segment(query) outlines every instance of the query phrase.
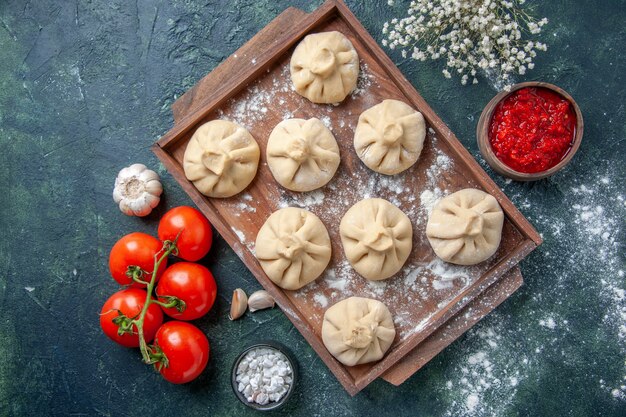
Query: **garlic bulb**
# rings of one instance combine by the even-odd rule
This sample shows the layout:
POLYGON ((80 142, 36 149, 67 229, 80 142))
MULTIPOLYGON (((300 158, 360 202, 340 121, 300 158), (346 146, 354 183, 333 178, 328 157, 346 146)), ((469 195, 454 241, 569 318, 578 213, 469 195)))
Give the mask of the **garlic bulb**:
POLYGON ((275 303, 273 298, 267 291, 263 290, 259 290, 250 295, 248 299, 248 305, 250 312, 254 312, 260 310, 274 307, 275 303))
POLYGON ((158 204, 163 190, 158 174, 142 164, 134 164, 121 170, 116 179, 113 194, 114 201, 119 204, 120 210, 125 214, 131 216, 138 216, 142 217, 148 215, 158 204))

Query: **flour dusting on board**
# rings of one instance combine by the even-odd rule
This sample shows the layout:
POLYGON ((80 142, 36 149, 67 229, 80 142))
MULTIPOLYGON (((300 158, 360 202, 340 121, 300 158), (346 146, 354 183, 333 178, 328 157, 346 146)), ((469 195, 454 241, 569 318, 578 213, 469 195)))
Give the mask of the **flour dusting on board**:
POLYGON ((351 98, 356 98, 365 94, 375 81, 375 76, 369 71, 369 67, 365 62, 361 61, 360 64, 360 69, 357 81, 357 85, 351 94, 351 98))
MULTIPOLYGON (((358 275, 345 259, 329 267, 320 279, 295 292, 295 296, 310 299, 322 309, 352 295, 373 298, 381 301, 392 309, 401 341, 424 328, 430 317, 421 317, 419 323, 414 322, 416 318, 410 314, 410 310, 435 296, 440 301, 439 308, 444 307, 451 302, 458 293, 468 286, 486 270, 487 265, 466 267, 449 264, 435 257, 429 261, 410 260, 394 278, 381 281, 367 281, 358 275)), ((432 148, 431 162, 425 167, 427 174, 423 192, 418 196, 407 184, 407 175, 413 175, 410 170, 394 176, 386 176, 369 170, 361 165, 357 167, 358 172, 352 176, 342 175, 340 171, 327 187, 308 193, 295 193, 282 190, 279 207, 295 206, 311 210, 329 227, 337 227, 344 213, 355 203, 364 198, 384 198, 402 209, 410 218, 414 226, 416 236, 423 234, 428 216, 434 204, 449 192, 439 186, 441 177, 453 168, 453 160, 438 147, 435 132, 431 130, 426 140, 431 142, 432 148)))
MULTIPOLYGON (((249 86, 239 95, 229 100, 227 104, 232 110, 226 115, 222 109, 218 109, 218 117, 221 119, 231 120, 251 130, 255 124, 264 120, 268 113, 269 109, 276 105, 277 95, 289 93, 293 87, 290 79, 289 70, 289 66, 285 65, 281 71, 279 76, 272 77, 272 88, 268 90, 261 87, 261 80, 256 81, 249 86)), ((285 110, 284 115, 284 119, 292 118, 293 114, 290 110, 285 110)), ((285 99, 278 99, 279 104, 285 104, 285 99)))
MULTIPOLYGON (((317 105, 311 110, 309 102, 294 93, 287 64, 272 71, 267 78, 256 82, 229 101, 219 117, 232 120, 248 128, 253 134, 268 132, 267 121, 295 117, 317 117, 330 129, 341 144, 342 162, 335 176, 326 186, 311 192, 297 193, 278 187, 272 187, 273 199, 261 202, 273 211, 284 207, 300 207, 315 213, 326 226, 333 242, 333 260, 322 276, 314 282, 290 294, 311 306, 308 312, 310 320, 320 320, 326 308, 349 296, 361 296, 380 300, 392 310, 398 336, 401 341, 422 330, 437 311, 454 301, 458 294, 468 287, 490 267, 489 263, 471 267, 459 267, 439 261, 423 238, 429 213, 439 199, 450 193, 445 187, 448 177, 454 173, 454 162, 446 152, 447 145, 440 142, 434 129, 428 129, 423 151, 416 165, 397 175, 389 176, 371 171, 357 159, 347 158, 343 153, 353 151, 351 144, 360 112, 379 102, 381 93, 374 94, 372 90, 380 87, 367 64, 362 62, 357 87, 347 99, 359 103, 355 113, 347 106, 317 105), (401 209, 411 220, 414 231, 414 251, 401 271, 392 278, 381 281, 367 281, 356 273, 343 255, 338 229, 341 218, 351 206, 364 198, 384 198, 401 209), (346 163, 353 163, 348 171, 346 163), (421 179, 416 185, 416 175, 421 179)), ((257 220, 258 213, 267 211, 248 192, 223 202, 231 214, 242 221, 257 220)), ((254 253, 255 234, 247 228, 232 228, 241 245, 254 253)), ((267 169, 262 163, 259 169, 267 169)))

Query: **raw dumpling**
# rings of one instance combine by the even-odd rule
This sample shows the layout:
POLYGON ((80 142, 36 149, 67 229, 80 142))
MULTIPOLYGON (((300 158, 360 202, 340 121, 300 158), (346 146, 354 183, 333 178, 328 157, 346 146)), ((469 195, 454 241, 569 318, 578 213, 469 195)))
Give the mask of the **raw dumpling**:
POLYGON ((350 297, 335 304, 325 312, 322 328, 322 338, 325 346, 336 359, 347 366, 352 366, 376 361, 382 358, 393 342, 396 333, 392 316, 386 305, 377 300, 358 297, 350 297))
POLYGON ((481 262, 492 256, 498 248, 500 243, 504 217, 501 207, 493 196, 477 189, 463 189, 442 199, 435 205, 429 218, 426 230, 426 234, 431 245, 438 257, 447 262, 462 265, 473 265, 481 262))
POLYGON ((359 61, 357 53, 349 39, 340 32, 334 31, 312 34, 307 36, 298 44, 293 53, 290 64, 291 77, 297 93, 316 103, 338 103, 344 100, 346 96, 354 90, 357 84, 359 69, 359 61))
POLYGON ((313 118, 308 120, 300 119, 290 119, 282 121, 275 127, 270 135, 267 146, 267 157, 268 165, 274 177, 281 186, 294 191, 310 191, 321 187, 331 180, 339 166, 340 158, 338 145, 332 133, 319 119, 313 118))
POLYGON ((270 216, 259 231, 257 236, 255 250, 257 258, 268 277, 279 287, 290 290, 297 290, 320 276, 328 264, 331 256, 331 248, 330 239, 326 228, 319 218, 312 213, 303 209, 290 207, 278 210, 270 216))
POLYGON ((417 160, 422 150, 426 132, 424 119, 422 114, 403 102, 396 100, 384 100, 384 101, 368 109, 360 115, 354 137, 354 145, 356 153, 365 165, 371 169, 382 174, 393 175, 401 172, 412 166, 417 160))
POLYGON ((186 178, 203 194, 210 197, 230 197, 245 189, 255 177, 257 171, 260 154, 259 146, 250 133, 244 128, 232 122, 223 120, 214 120, 200 126, 195 132, 189 142, 184 153, 183 166, 186 178))
POLYGON ((345 254, 351 264, 359 274, 369 280, 382 280, 390 277, 400 270, 409 256, 412 246, 412 226, 408 217, 398 208, 384 199, 375 198, 362 200, 351 207, 342 218, 340 225, 340 234, 345 254))

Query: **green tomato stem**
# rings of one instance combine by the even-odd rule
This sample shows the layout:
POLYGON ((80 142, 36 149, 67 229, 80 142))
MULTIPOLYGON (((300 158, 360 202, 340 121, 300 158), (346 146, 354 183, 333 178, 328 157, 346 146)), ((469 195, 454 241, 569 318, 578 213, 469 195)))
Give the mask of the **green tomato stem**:
POLYGON ((157 273, 162 262, 171 254, 176 254, 177 252, 176 242, 179 236, 173 241, 166 241, 163 243, 162 254, 159 258, 157 253, 154 257, 155 262, 150 281, 147 284, 146 290, 147 292, 147 297, 143 307, 138 317, 131 322, 136 326, 139 340, 140 348, 143 360, 147 364, 154 363, 154 358, 152 358, 145 339, 143 326, 146 314, 149 307, 152 303, 156 303, 156 301, 152 299, 152 295, 156 280, 157 273))
POLYGON ((152 300, 151 302, 160 306, 165 309, 172 308, 176 308, 177 311, 181 313, 186 309, 186 304, 183 300, 176 297, 167 295, 165 296, 161 296, 157 295, 157 299, 152 300), (160 301, 159 299, 163 299, 165 301, 160 301))

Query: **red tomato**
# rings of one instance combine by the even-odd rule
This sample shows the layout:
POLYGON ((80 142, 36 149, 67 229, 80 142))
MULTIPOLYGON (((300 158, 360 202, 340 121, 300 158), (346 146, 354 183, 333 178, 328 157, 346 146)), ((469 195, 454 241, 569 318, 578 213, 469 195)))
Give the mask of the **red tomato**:
POLYGON ((183 312, 179 312, 176 308, 163 308, 163 311, 169 316, 181 320, 193 320, 204 316, 212 307, 216 298, 217 290, 215 281, 210 271, 202 265, 188 262, 179 262, 169 267, 163 274, 156 288, 156 295, 163 303, 168 301, 160 297, 165 296, 174 296, 185 302, 185 308, 183 312))
MULTIPOLYGON (((137 266, 151 274, 154 267, 154 256, 160 252, 163 245, 158 239, 145 233, 135 232, 127 235, 118 240, 111 250, 109 260, 109 265, 110 271, 113 277, 119 284, 124 285, 132 284, 133 287, 146 287, 134 281, 126 275, 129 266, 137 266)), ((157 280, 166 268, 168 259, 164 259, 159 268, 157 275, 157 280)), ((143 279, 148 282, 151 278, 151 275, 144 275, 143 279)))
POLYGON ((178 256, 183 259, 189 261, 196 261, 204 257, 208 252, 212 243, 212 232, 210 223, 202 213, 194 208, 186 206, 181 206, 169 210, 162 218, 159 223, 158 232, 159 239, 163 241, 168 240, 173 241, 180 231, 177 246, 179 251, 178 256))
POLYGON ((166 380, 175 384, 183 384, 191 381, 200 375, 205 368, 208 362, 210 348, 208 339, 198 328, 186 322, 175 321, 171 321, 162 325, 157 332, 155 339, 155 345, 158 346, 168 359, 168 367, 162 366, 159 371, 166 380))
MULTIPOLYGON (((118 325, 112 322, 118 315, 118 310, 127 317, 131 319, 138 315, 143 307, 147 297, 147 291, 136 288, 129 288, 115 293, 107 300, 102 308, 100 318, 100 324, 105 334, 114 341, 126 347, 139 347, 139 339, 137 334, 126 333, 122 335, 118 335, 118 325)), ((144 335, 146 342, 150 342, 155 336, 163 321, 163 313, 157 304, 151 304, 148 308, 144 321, 144 335)), ((133 330, 137 332, 136 326, 133 326, 133 330)))

